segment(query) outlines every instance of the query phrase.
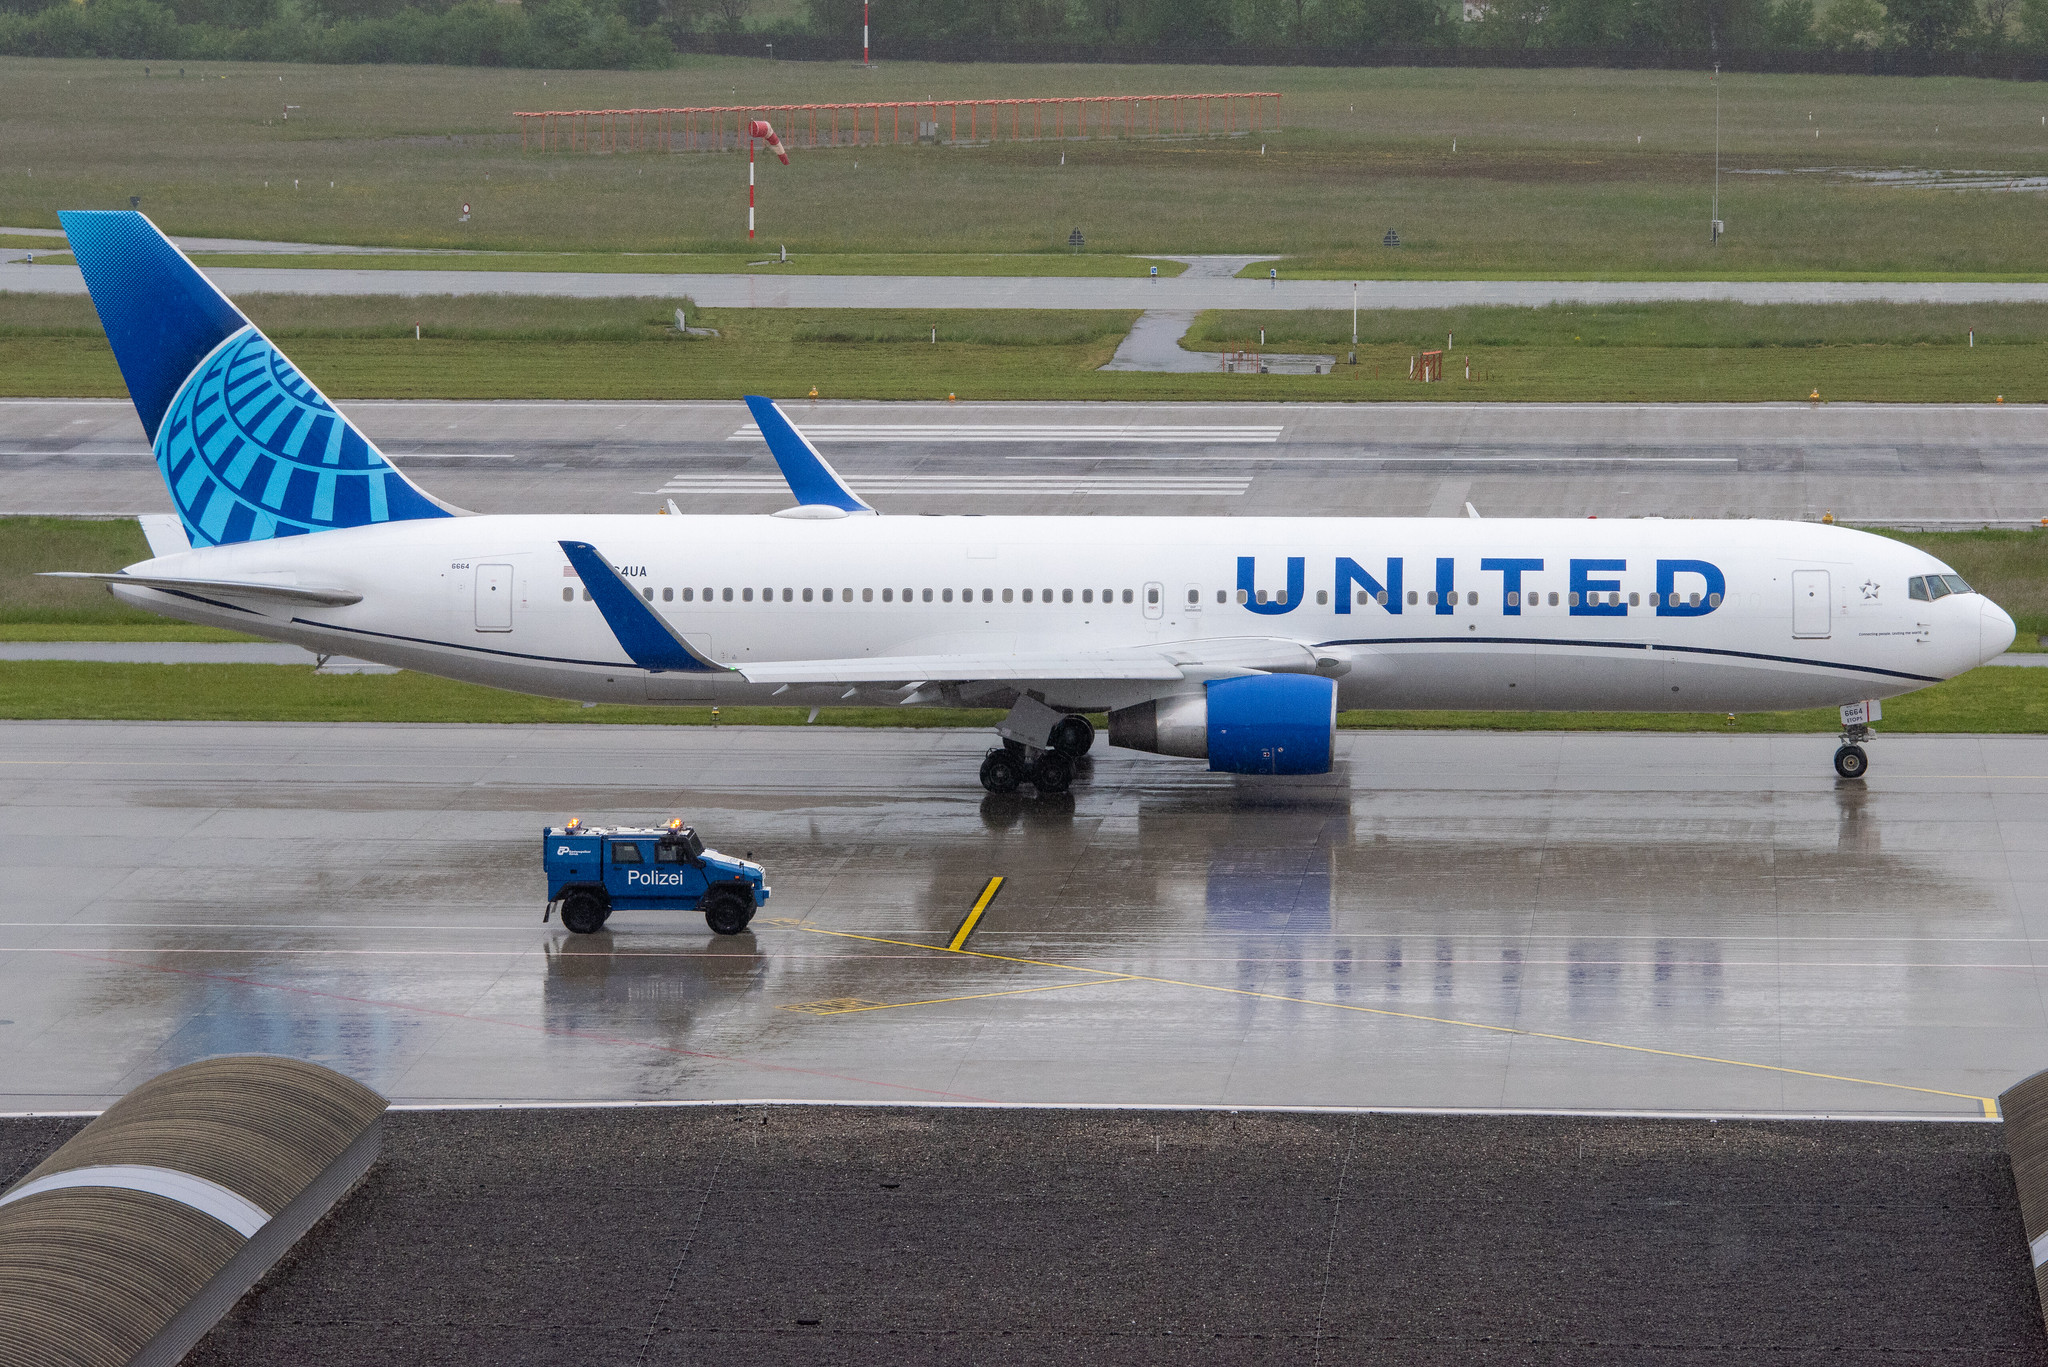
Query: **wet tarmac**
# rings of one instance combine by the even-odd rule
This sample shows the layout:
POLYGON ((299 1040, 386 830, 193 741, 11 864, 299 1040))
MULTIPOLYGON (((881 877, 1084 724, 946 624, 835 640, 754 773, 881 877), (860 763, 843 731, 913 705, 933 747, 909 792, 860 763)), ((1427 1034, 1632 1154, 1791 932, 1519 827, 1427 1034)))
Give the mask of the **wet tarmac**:
POLYGON ((0 725, 0 1111, 95 1110, 157 1071, 223 1051, 281 1051, 339 1068, 405 1104, 743 1099, 1983 1118, 1995 1093, 2048 1061, 2039 947, 2048 859, 2048 738, 1882 737, 1865 783, 1834 778, 1831 737, 1346 733, 1338 773, 1315 780, 1250 780, 1102 747, 1062 801, 987 797, 972 777, 987 736, 948 730, 50 723, 0 725), (541 923, 540 827, 574 813, 594 823, 690 818, 713 845, 762 859, 775 893, 749 935, 716 938, 694 916, 622 912, 593 937, 541 923), (987 878, 1008 880, 962 950, 946 948, 987 878))

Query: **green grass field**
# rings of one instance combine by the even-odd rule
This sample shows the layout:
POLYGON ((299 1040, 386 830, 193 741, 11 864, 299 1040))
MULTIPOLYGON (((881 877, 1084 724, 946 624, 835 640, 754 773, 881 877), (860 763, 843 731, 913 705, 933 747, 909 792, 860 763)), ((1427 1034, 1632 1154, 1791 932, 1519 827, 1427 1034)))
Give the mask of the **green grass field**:
POLYGON ((162 63, 0 60, 0 122, 9 136, 0 176, 0 223, 53 228, 59 207, 125 206, 132 194, 168 230, 196 235, 510 250, 744 252, 743 166, 733 154, 544 154, 522 151, 513 110, 1240 90, 1281 92, 1279 126, 1244 138, 817 149, 796 145, 791 165, 760 168, 760 240, 801 253, 1056 253, 1079 226, 1092 253, 1280 252, 1314 273, 1377 276, 2032 276, 2048 268, 2037 197, 1887 188, 1805 168, 2048 170, 2048 133, 2038 89, 2018 81, 1729 75, 1722 79, 1724 241, 1708 245, 1715 88, 1705 72, 1259 68, 891 64, 866 74, 850 66, 698 57, 660 73, 193 64, 184 80, 162 63), (1396 252, 1377 245, 1389 227, 1407 244, 1396 252))
POLYGON ((792 256, 788 262, 749 260, 746 254, 591 252, 535 253, 462 252, 458 253, 302 254, 193 254, 194 262, 207 267, 421 270, 690 274, 949 276, 1006 277, 1146 277, 1154 266, 1163 279, 1185 272, 1185 263, 1125 256, 1060 251, 1035 254, 875 254, 847 253, 792 256))
MULTIPOLYGON (((1792 401, 1818 390, 1826 401, 2048 403, 2048 305, 1775 307, 1722 304, 1363 312, 1358 364, 1321 375, 1144 374, 1100 371, 1137 315, 1130 311, 699 310, 689 301, 448 296, 401 298, 250 295, 239 302, 335 398, 731 398, 763 387, 788 397, 816 389, 829 398, 930 399, 1365 401, 1792 401), (1442 385, 1409 382, 1409 357, 1449 335, 1457 342, 1442 385), (672 328, 676 303, 720 338, 679 337, 672 328)), ((126 392, 89 301, 80 296, 0 295, 0 396, 120 396, 126 392)), ((1203 314, 1189 339, 1196 349, 1254 348, 1263 327, 1268 350, 1349 353, 1348 312, 1203 314)))

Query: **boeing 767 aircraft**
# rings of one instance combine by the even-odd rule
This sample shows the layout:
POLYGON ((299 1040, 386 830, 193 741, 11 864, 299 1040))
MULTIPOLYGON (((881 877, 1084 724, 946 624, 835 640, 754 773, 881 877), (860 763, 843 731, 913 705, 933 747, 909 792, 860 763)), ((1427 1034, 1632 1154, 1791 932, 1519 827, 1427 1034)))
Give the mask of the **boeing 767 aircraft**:
MULTIPOLYGON (((884 516, 859 497, 770 400, 747 400, 797 503, 776 515, 472 515, 417 488, 139 212, 65 212, 63 222, 178 515, 151 524, 153 558, 101 578, 121 600, 170 616, 500 688, 586 701, 665 703, 895 704, 1009 708, 979 775, 990 791, 1065 790, 1096 732, 1083 713, 1108 713, 1110 744, 1201 760, 1226 773, 1314 774, 1329 770, 1340 708, 1742 711, 1858 705, 1949 679, 2003 652, 2015 637, 2012 618, 1926 552, 1873 535, 1816 524, 1719 520, 884 516)), ((1862 713, 1848 709, 1835 768, 1849 778, 1866 771, 1862 713)))

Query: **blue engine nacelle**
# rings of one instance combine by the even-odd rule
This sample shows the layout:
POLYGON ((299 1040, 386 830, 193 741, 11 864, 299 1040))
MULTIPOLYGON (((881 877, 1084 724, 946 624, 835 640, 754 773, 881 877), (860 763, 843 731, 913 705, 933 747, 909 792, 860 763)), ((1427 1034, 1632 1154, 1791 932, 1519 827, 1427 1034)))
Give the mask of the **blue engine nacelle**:
POLYGON ((1337 687, 1333 679, 1307 675, 1279 674, 1212 681, 1201 692, 1175 696, 1109 712, 1109 744, 1159 754, 1208 759, 1211 771, 1252 774, 1320 774, 1329 772, 1333 758, 1337 687))

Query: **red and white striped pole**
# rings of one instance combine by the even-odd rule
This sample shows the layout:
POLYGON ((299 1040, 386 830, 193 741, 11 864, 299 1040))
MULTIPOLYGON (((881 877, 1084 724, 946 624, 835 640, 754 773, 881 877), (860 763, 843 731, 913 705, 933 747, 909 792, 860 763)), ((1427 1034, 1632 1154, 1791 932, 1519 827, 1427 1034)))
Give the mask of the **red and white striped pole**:
POLYGON ((863 64, 866 68, 870 62, 870 53, 869 24, 871 0, 863 0, 863 64))
POLYGON ((748 192, 748 237, 751 244, 755 237, 755 139, 762 139, 775 152, 782 164, 789 165, 787 149, 768 122, 754 119, 748 123, 749 169, 748 192))

